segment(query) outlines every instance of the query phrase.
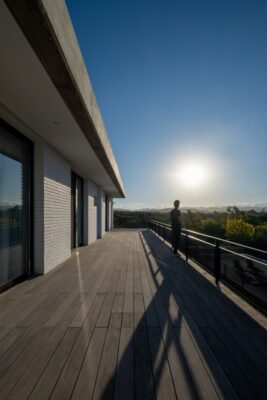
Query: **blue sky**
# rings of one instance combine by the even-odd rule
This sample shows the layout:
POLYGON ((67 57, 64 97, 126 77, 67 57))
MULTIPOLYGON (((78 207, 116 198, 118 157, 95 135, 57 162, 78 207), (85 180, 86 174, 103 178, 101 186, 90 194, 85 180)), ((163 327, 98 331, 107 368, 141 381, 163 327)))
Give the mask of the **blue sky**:
POLYGON ((263 0, 222 1, 139 0, 124 1, 84 0, 67 0, 67 4, 81 49, 127 192, 127 200, 116 200, 116 207, 134 208, 170 206, 175 198, 179 198, 182 205, 215 205, 249 203, 267 201, 266 173, 267 169, 267 25, 267 2, 263 0), (193 165, 202 170, 202 181, 195 185, 188 185, 181 175, 184 167, 193 165))

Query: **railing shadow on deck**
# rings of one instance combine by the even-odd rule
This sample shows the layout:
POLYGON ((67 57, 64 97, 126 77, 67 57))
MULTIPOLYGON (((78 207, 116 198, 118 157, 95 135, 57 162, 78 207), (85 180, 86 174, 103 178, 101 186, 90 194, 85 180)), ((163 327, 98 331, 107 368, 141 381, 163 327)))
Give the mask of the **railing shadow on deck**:
MULTIPOLYGON (((166 256, 166 245, 149 230, 139 233, 142 243, 150 276, 149 283, 153 298, 137 324, 133 329, 133 333, 117 366, 116 376, 112 377, 102 392, 101 399, 130 399, 134 398, 141 399, 160 398, 158 391, 162 389, 162 379, 170 383, 169 387, 165 387, 164 394, 168 398, 196 399, 205 397, 205 391, 214 391, 214 397, 229 399, 248 398, 253 398, 254 388, 252 383, 243 379, 249 374, 244 374, 242 379, 236 379, 237 369, 230 373, 225 366, 220 363, 206 340, 201 324, 191 315, 190 304, 185 304, 186 299, 185 292, 180 296, 179 291, 174 283, 175 274, 171 252, 166 256), (203 371, 211 378, 205 382, 201 382, 196 370, 192 368, 194 363, 190 358, 191 354, 187 354, 181 336, 182 329, 186 329, 187 337, 204 366, 203 371), (177 307, 177 315, 171 318, 168 312, 170 300, 175 300, 177 307), (148 323, 148 317, 156 312, 157 320, 154 326, 148 323), (135 368, 130 366, 131 359, 135 368), (172 373, 166 375, 166 369, 172 373), (160 252, 165 252, 162 258, 160 252)), ((260 338, 259 346, 265 345, 265 350, 267 355, 267 342, 265 329, 261 326, 195 270, 187 266, 181 274, 188 280, 198 280, 198 284, 214 292, 221 297, 217 307, 229 306, 233 314, 237 315, 241 325, 247 325, 248 330, 257 333, 260 338)), ((235 352, 243 351, 234 337, 231 338, 236 345, 235 352)), ((215 328, 225 330, 214 316, 215 328)), ((188 291, 187 296, 195 297, 193 287, 188 291)), ((228 348, 225 355, 225 360, 232 358, 228 348)), ((226 337, 230 333, 225 331, 226 337)), ((208 322, 209 329, 213 330, 208 322)), ((186 263, 180 259, 180 263, 186 263)))

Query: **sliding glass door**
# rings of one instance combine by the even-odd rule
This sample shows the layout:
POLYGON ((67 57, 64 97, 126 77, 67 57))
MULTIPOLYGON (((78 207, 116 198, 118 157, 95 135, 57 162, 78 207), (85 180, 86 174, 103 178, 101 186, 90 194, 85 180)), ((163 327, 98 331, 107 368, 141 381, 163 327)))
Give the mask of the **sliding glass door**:
POLYGON ((0 119, 0 289, 11 284, 18 279, 30 273, 31 262, 31 172, 32 144, 26 139, 25 139, 2 121, 0 119))
POLYGON ((71 206, 72 214, 71 218, 72 222, 72 248, 78 247, 83 245, 83 179, 79 176, 72 172, 71 187, 72 185, 71 192, 72 194, 71 199, 72 203, 71 206))

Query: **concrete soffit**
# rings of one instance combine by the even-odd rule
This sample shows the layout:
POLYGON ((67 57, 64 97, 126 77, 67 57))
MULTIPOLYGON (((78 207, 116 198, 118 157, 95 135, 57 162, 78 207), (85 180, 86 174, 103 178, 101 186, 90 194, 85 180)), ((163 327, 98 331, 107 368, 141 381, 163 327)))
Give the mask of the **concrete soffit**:
POLYGON ((102 119, 91 85, 65 3, 63 0, 4 0, 7 6, 26 37, 60 95, 102 164, 122 197, 125 197, 125 191, 118 167, 109 142, 102 119))

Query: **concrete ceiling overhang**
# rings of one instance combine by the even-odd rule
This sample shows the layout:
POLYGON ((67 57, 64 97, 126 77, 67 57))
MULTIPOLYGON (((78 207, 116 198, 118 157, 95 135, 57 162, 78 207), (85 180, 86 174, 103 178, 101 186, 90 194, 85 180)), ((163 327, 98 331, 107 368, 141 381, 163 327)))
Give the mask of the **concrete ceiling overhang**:
POLYGON ((126 197, 120 173, 108 139, 104 125, 71 22, 64 0, 0 0, 1 35, 0 40, 1 51, 0 78, 1 89, 0 96, 1 103, 58 150, 85 176, 91 179, 115 197, 126 197))

